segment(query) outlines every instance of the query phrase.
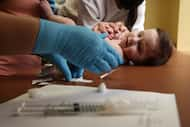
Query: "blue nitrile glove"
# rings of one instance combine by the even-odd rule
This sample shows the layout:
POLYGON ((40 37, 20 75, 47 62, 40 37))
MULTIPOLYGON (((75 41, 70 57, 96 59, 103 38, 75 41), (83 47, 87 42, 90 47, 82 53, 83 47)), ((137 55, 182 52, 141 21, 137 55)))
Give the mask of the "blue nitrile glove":
POLYGON ((107 33, 97 33, 97 34, 100 38, 105 39, 107 37, 108 37, 109 34, 107 33))
MULTIPOLYGON (((73 78, 79 78, 83 76, 84 70, 85 69, 76 66, 66 61, 63 56, 62 56, 58 54, 48 54, 50 55, 46 55, 42 56, 49 60, 54 64, 55 64, 60 71, 64 74, 65 78, 66 81, 70 81, 73 78)), ((98 36, 104 39, 105 38, 106 38, 108 34, 106 33, 102 33, 104 34, 99 34, 98 36)))
POLYGON ((49 54, 41 55, 44 57, 54 64, 55 64, 58 69, 64 74, 65 78, 66 81, 70 81, 72 78, 71 70, 70 69, 68 65, 66 60, 63 58, 65 57, 63 57, 57 53, 52 53, 54 54, 49 54))
POLYGON ((111 69, 116 67, 120 64, 123 64, 123 60, 119 54, 100 37, 94 32, 87 28, 80 26, 72 26, 56 23, 49 21, 41 19, 40 22, 40 30, 37 38, 35 47, 33 51, 34 54, 41 54, 39 55, 52 54, 57 53, 62 56, 74 65, 80 68, 85 68, 92 72, 98 73, 111 71, 111 69))
POLYGON ((83 76, 84 70, 84 69, 76 66, 68 62, 69 67, 72 75, 72 78, 81 78, 83 76))
POLYGON ((52 54, 44 55, 42 56, 49 60, 54 64, 55 64, 60 71, 64 74, 65 78, 66 81, 70 81, 73 78, 79 78, 83 76, 84 69, 83 71, 83 69, 71 64, 72 63, 67 62, 64 58, 64 57, 57 53, 52 54))

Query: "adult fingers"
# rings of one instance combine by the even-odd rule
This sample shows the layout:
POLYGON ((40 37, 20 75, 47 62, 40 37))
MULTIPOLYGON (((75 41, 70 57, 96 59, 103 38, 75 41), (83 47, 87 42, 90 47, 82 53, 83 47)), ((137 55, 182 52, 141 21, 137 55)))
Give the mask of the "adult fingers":
POLYGON ((65 61, 64 57, 59 54, 52 54, 45 57, 47 58, 51 61, 56 65, 58 69, 60 69, 61 72, 64 73, 65 79, 66 81, 70 81, 72 78, 71 72, 66 60, 65 61))

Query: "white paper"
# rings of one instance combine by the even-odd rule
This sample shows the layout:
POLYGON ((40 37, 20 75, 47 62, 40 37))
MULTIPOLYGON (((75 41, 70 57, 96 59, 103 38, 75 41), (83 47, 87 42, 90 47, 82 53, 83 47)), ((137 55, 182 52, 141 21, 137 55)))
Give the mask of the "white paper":
POLYGON ((107 92, 103 94, 99 92, 97 92, 97 88, 93 87, 76 86, 50 85, 39 89, 38 92, 42 94, 43 96, 32 99, 28 97, 28 94, 26 94, 10 101, 0 105, 0 122, 1 127, 50 127, 54 126, 59 127, 180 127, 175 98, 175 94, 166 94, 151 92, 133 91, 123 90, 107 89, 107 92), (24 101, 29 101, 35 104, 38 103, 48 104, 59 103, 63 101, 72 102, 96 102, 100 103, 110 98, 115 100, 124 99, 128 100, 132 104, 134 104, 134 106, 146 109, 146 112, 142 114, 131 114, 119 116, 68 116, 43 117, 29 116, 22 116, 16 117, 12 115, 20 105, 24 101))

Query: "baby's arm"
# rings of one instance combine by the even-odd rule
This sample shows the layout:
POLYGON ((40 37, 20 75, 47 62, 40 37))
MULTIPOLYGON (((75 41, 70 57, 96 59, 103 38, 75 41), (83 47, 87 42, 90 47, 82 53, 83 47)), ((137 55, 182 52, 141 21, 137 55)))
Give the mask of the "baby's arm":
POLYGON ((74 25, 75 25, 75 23, 72 19, 56 15, 55 16, 47 0, 40 0, 41 15, 43 18, 56 22, 65 24, 74 25))

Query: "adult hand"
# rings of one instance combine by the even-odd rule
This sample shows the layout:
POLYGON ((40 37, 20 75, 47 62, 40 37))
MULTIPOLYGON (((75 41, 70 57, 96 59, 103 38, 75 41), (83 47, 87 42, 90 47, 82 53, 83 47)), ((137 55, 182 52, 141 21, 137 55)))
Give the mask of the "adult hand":
POLYGON ((109 22, 100 22, 96 24, 92 29, 94 31, 98 33, 108 33, 108 37, 110 40, 114 39, 118 39, 118 36, 122 33, 128 31, 127 27, 121 22, 115 22, 117 23, 109 22))
MULTIPOLYGON (((56 23, 49 21, 41 19, 40 22, 40 29, 39 33, 33 53, 36 54, 44 55, 57 53, 66 59, 72 64, 80 68, 85 68, 90 71, 93 72, 98 73, 111 71, 111 69, 116 67, 123 63, 123 60, 119 54, 102 39, 99 35, 87 28, 79 26, 72 26, 61 24, 56 23)), ((54 60, 55 64, 58 60, 54 60)))
MULTIPOLYGON (((67 61, 66 61, 64 57, 57 53, 58 54, 50 54, 44 55, 42 56, 49 60, 54 64, 56 65, 58 69, 62 72, 65 77, 66 82, 67 81, 69 81, 73 78, 79 78, 83 76, 84 70, 85 69, 76 66, 72 64, 67 61)), ((107 36, 107 34, 105 33, 101 34, 99 34, 99 37, 103 39, 105 39, 107 36)))
POLYGON ((100 22, 96 24, 92 29, 94 31, 98 33, 106 33, 113 34, 114 32, 114 30, 111 24, 115 24, 114 23, 106 22, 100 22))
POLYGON ((51 54, 43 55, 43 57, 49 60, 51 60, 49 61, 56 65, 58 69, 62 72, 65 77, 66 82, 67 81, 69 81, 73 78, 79 78, 83 76, 83 71, 84 73, 83 69, 71 64, 72 63, 67 62, 64 57, 57 53, 53 53, 55 54, 51 54))

